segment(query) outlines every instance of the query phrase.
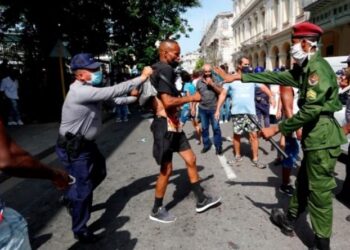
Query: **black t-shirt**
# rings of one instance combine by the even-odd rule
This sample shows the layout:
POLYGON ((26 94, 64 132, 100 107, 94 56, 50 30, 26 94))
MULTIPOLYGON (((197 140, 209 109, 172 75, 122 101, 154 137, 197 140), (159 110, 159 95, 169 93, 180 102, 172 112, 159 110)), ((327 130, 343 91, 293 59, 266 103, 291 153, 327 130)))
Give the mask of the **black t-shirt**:
POLYGON ((171 66, 165 63, 161 62, 157 62, 156 64, 152 65, 152 67, 154 71, 153 75, 151 76, 151 80, 152 84, 160 95, 160 93, 165 93, 175 97, 179 95, 179 94, 175 86, 176 76, 176 74, 171 66), (160 74, 164 76, 167 80, 167 82, 160 77, 160 74))

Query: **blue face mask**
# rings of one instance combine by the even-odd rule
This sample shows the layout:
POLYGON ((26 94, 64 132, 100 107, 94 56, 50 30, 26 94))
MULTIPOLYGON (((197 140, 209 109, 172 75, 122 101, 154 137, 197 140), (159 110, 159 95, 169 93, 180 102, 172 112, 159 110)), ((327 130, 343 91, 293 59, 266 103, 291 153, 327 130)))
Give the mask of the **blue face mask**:
POLYGON ((87 81, 87 82, 92 84, 94 86, 100 85, 101 84, 103 75, 102 76, 102 71, 98 71, 91 73, 91 80, 87 81))

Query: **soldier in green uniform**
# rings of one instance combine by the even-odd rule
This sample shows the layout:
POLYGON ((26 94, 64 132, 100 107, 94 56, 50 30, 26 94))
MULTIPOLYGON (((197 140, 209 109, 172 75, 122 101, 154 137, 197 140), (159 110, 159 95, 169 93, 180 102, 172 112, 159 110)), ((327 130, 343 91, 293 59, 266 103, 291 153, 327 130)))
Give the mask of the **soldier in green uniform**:
POLYGON ((336 77, 330 65, 322 58, 318 49, 318 42, 323 32, 321 28, 309 22, 304 22, 293 26, 291 54, 295 62, 292 70, 284 72, 266 72, 258 74, 230 75, 217 68, 214 70, 228 82, 240 79, 244 82, 256 82, 268 84, 277 84, 299 88, 300 96, 298 104, 300 111, 292 117, 283 121, 277 125, 262 129, 261 134, 265 139, 269 138, 280 132, 285 136, 303 127, 302 139, 301 141, 304 155, 296 182, 296 189, 289 203, 288 211, 285 213, 278 209, 273 209, 271 213, 271 221, 281 228, 282 232, 288 235, 293 235, 295 221, 307 207, 310 214, 311 223, 315 236, 314 244, 310 249, 330 249, 330 238, 332 231, 333 210, 332 205, 332 190, 337 186, 333 174, 337 158, 341 154, 340 145, 347 142, 343 131, 333 116, 334 112, 340 110, 342 106, 338 96, 338 87, 336 77))

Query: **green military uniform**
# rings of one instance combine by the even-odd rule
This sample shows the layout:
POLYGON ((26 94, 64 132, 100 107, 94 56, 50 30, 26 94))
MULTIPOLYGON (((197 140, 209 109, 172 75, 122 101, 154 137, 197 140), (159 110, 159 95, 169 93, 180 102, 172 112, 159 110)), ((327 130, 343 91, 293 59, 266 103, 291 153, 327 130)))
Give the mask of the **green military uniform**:
POLYGON ((243 82, 256 82, 270 84, 276 84, 295 87, 299 89, 300 97, 298 104, 300 109, 298 113, 280 123, 279 128, 282 134, 286 135, 303 127, 302 140, 302 145, 304 156, 297 178, 296 186, 296 190, 290 202, 288 211, 293 217, 297 217, 301 213, 308 207, 312 226, 316 235, 322 238, 330 238, 332 226, 332 191, 336 186, 333 173, 337 158, 341 153, 340 145, 346 143, 347 140, 340 126, 333 116, 333 113, 341 109, 342 105, 338 97, 338 87, 335 74, 330 66, 321 56, 319 52, 316 52, 304 67, 296 67, 290 71, 277 73, 273 72, 268 72, 256 74, 245 74, 241 77, 243 82))

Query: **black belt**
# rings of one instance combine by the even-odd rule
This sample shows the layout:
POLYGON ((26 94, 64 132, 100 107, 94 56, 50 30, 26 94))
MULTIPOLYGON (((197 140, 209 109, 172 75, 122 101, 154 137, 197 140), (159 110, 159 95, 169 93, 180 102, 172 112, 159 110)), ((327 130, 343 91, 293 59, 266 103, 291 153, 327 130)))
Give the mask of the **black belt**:
POLYGON ((320 117, 323 117, 334 118, 334 113, 330 112, 321 112, 320 115, 320 117))

